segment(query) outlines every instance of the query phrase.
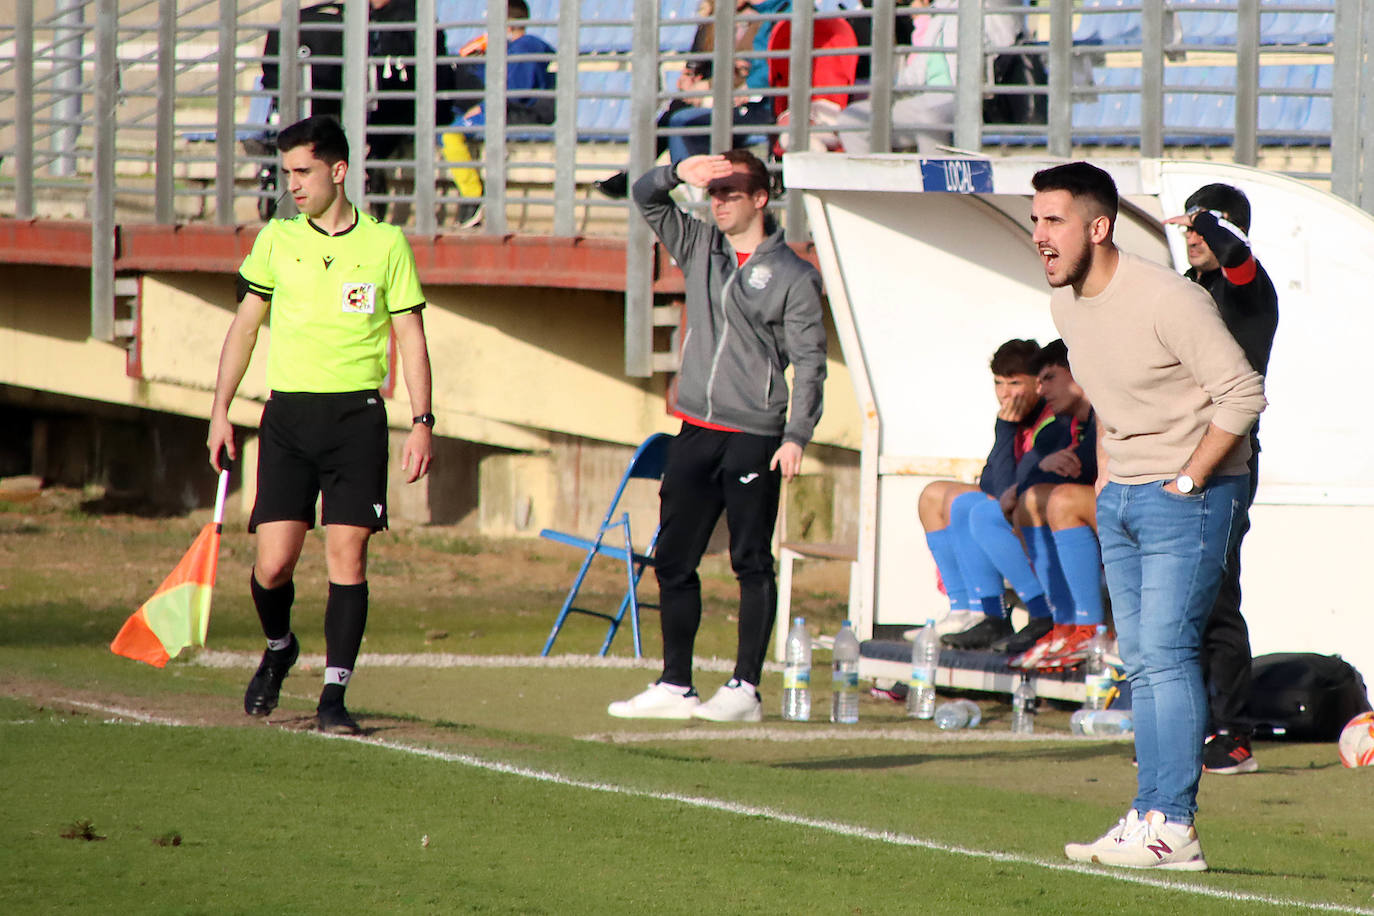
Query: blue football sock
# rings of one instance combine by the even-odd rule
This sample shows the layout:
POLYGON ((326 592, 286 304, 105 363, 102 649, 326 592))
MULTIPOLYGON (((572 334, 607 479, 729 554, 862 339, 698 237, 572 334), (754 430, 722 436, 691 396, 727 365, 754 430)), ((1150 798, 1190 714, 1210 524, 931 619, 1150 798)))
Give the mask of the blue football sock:
MULTIPOLYGON (((969 516, 969 527, 974 540, 998 571, 999 578, 1004 577, 1029 609, 1034 598, 1043 598, 1044 588, 1036 576, 1020 540, 996 501, 986 500, 982 504, 972 507, 969 516)), ((1043 612, 1031 616, 1049 616, 1049 605, 1042 600, 1037 606, 1043 612)))
POLYGON ((938 569, 952 610, 972 610, 974 605, 966 586, 959 565, 952 532, 947 528, 926 533, 927 544, 938 569))
POLYGON ((1006 614, 1006 609, 1002 593, 992 596, 987 596, 980 599, 983 612, 988 618, 1005 618, 1006 614))
POLYGON ((1074 624, 1074 601, 1059 562, 1052 533, 1047 526, 1028 526, 1021 529, 1035 574, 1046 590, 1049 606, 1056 624, 1074 624))
POLYGON ((1098 541, 1094 532, 1089 526, 1079 526, 1052 532, 1057 555, 1075 605, 1074 623, 1081 625, 1096 625, 1102 623, 1104 615, 1101 593, 1101 556, 1098 541))
POLYGON ((946 530, 952 532, 959 568, 963 575, 967 593, 976 600, 984 603, 986 613, 987 599, 996 598, 996 608, 1001 608, 1003 585, 1002 575, 977 542, 970 529, 970 514, 978 505, 990 502, 989 497, 980 492, 962 494, 952 502, 950 514, 950 525, 946 530))

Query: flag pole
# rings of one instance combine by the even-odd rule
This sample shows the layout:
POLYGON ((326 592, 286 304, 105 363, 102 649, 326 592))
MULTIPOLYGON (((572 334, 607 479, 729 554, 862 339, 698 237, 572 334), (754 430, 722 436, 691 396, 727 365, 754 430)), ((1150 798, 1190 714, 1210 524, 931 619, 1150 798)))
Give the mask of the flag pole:
POLYGON ((217 532, 221 532, 230 474, 230 469, 226 467, 219 473, 218 488, 213 519, 217 532))

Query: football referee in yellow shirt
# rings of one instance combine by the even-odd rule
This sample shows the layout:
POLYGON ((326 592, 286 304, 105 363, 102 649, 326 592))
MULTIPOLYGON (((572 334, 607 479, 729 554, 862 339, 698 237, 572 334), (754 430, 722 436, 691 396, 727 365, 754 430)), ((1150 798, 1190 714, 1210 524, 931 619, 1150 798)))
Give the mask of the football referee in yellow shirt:
POLYGON ((326 674, 317 714, 320 730, 344 735, 361 733, 344 705, 344 693, 358 654, 368 611, 366 556, 370 535, 386 527, 388 436, 386 412, 378 389, 386 375, 389 331, 395 333, 414 420, 401 456, 408 483, 426 474, 432 459, 431 373, 421 312, 425 303, 409 245, 399 229, 360 212, 343 191, 350 147, 343 131, 333 118, 315 115, 281 130, 277 143, 290 192, 300 212, 294 218, 271 220, 260 232, 239 273, 239 306, 222 348, 207 443, 212 464, 219 471, 221 450, 238 458, 227 411, 248 366, 261 325, 270 317, 271 339, 266 376, 271 393, 261 418, 257 494, 248 529, 256 534, 256 557, 250 585, 267 643, 262 661, 246 691, 244 703, 248 715, 267 716, 277 705, 282 682, 299 655, 299 643, 290 626, 294 572, 308 530, 314 526, 316 497, 322 494, 329 590, 325 614, 326 674))

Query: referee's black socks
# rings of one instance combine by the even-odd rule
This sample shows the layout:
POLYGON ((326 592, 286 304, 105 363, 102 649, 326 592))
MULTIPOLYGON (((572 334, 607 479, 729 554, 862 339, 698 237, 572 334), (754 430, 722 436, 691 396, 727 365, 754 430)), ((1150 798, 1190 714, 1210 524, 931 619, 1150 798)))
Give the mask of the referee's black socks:
POLYGON ((325 617, 326 655, 325 685, 320 700, 321 707, 342 703, 344 692, 357 659, 365 627, 368 609, 368 587, 366 582, 353 585, 343 585, 330 582, 325 617))
POLYGON ((277 588, 269 589, 262 586, 256 578, 254 570, 250 574, 250 591, 265 635, 269 643, 269 648, 282 649, 289 647, 291 611, 295 596, 294 583, 291 579, 277 588))

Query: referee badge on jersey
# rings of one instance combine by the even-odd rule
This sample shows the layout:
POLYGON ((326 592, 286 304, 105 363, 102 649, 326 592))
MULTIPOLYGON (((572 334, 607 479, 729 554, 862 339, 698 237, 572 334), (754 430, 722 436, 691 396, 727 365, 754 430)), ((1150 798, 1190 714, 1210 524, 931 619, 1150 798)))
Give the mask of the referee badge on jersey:
POLYGON ((346 313, 373 314, 375 310, 376 294, 376 284, 368 282, 345 282, 342 286, 342 311, 346 313))

